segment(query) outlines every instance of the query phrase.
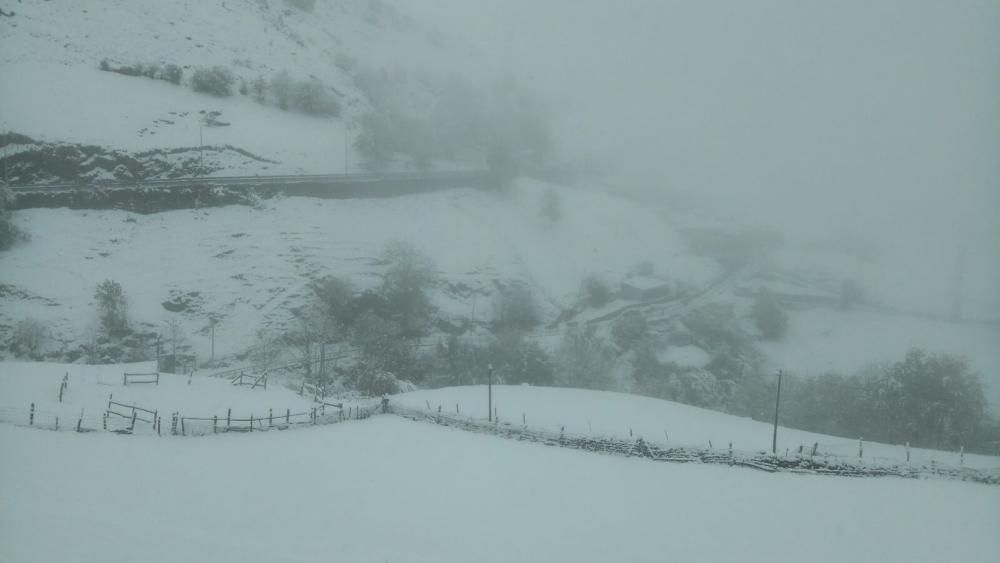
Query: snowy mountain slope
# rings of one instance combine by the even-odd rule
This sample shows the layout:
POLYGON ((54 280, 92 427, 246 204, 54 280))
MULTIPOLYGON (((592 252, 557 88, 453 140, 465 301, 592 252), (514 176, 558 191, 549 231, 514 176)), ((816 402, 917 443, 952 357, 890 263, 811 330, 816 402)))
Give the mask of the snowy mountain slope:
MULTIPOLYGON (((563 429, 569 434, 585 436, 641 437, 651 442, 673 446, 708 448, 710 441, 714 449, 726 450, 731 442, 734 450, 753 452, 771 450, 772 424, 663 400, 620 393, 576 389, 493 385, 493 404, 502 423, 555 432, 563 429)), ((440 406, 453 414, 457 404, 462 415, 477 418, 486 418, 488 398, 486 385, 414 391, 393 397, 392 401, 414 409, 426 410, 429 403, 433 412, 440 406)), ((819 454, 857 459, 859 441, 780 427, 778 437, 779 450, 797 451, 800 445, 807 451, 817 442, 819 454)), ((864 443, 865 458, 904 463, 907 454, 903 445, 864 443)), ((927 464, 931 461, 957 466, 960 462, 959 453, 913 448, 911 454, 912 463, 927 464)), ((1000 456, 964 455, 964 464, 975 467, 1000 468, 1000 456)))
POLYGON ((0 102, 6 110, 0 118, 0 128, 15 131, 35 139, 97 145, 134 151, 144 151, 185 147, 197 150, 202 141, 209 146, 232 145, 279 162, 254 162, 244 158, 213 163, 214 153, 206 150, 206 164, 222 175, 236 175, 344 172, 345 143, 351 142, 342 121, 312 117, 263 105, 241 96, 223 99, 205 95, 166 82, 118 75, 83 66, 66 66, 47 63, 17 63, 0 66, 0 102), (202 127, 198 124, 206 112, 220 111, 219 119, 230 124, 223 127, 202 127))
POLYGON ((0 323, 9 326, 25 317, 37 317, 47 323, 55 340, 82 342, 97 319, 92 303, 95 285, 109 278, 121 282, 130 300, 133 320, 160 328, 167 319, 179 318, 199 357, 207 357, 209 316, 219 317, 215 344, 220 356, 236 353, 251 345, 257 329, 281 330, 309 294, 308 283, 325 275, 346 276, 363 288, 377 284, 381 266, 377 261, 385 244, 395 238, 410 241, 434 261, 442 279, 433 298, 444 318, 471 318, 475 305, 477 322, 493 320, 493 295, 498 285, 517 279, 531 284, 549 320, 574 302, 583 276, 598 273, 614 283, 636 264, 647 259, 664 272, 671 272, 672 260, 683 251, 675 233, 654 214, 629 201, 597 191, 554 188, 563 201, 562 219, 551 225, 540 215, 542 195, 549 186, 526 180, 508 194, 458 190, 380 200, 325 200, 290 198, 268 201, 258 208, 238 206, 137 215, 120 211, 25 210, 16 213, 16 219, 32 240, 0 255, 0 284, 4 286, 0 323), (634 241, 656 241, 655 247, 634 241))
POLYGON ((334 559, 360 562, 557 561, 743 561, 886 562, 992 561, 999 548, 1000 494, 996 487, 944 481, 835 478, 759 472, 718 466, 663 464, 550 448, 455 431, 388 417, 291 432, 197 438, 128 437, 42 432, 0 424, 0 506, 19 508, 0 511, 0 559, 23 562, 78 560, 165 562, 183 561, 300 562, 334 559))
MULTIPOLYGON (((231 144, 281 163, 248 170, 239 162, 229 163, 228 173, 332 172, 345 170, 344 159, 358 162, 349 146, 353 139, 348 125, 372 107, 355 83, 353 64, 395 73, 448 72, 479 78, 486 75, 465 48, 446 48, 443 36, 417 24, 388 4, 354 0, 319 1, 309 14, 281 0, 172 1, 86 0, 67 5, 59 2, 31 2, 17 5, 14 16, 0 18, 0 104, 6 109, 0 116, 0 128, 41 140, 89 143, 128 151, 231 144), (312 117, 260 103, 247 93, 221 98, 193 92, 187 85, 195 68, 222 65, 237 78, 234 87, 287 70, 293 80, 317 79, 337 99, 343 113, 340 118, 312 117), (176 64, 185 70, 182 85, 98 70, 105 59, 113 65, 176 64), (198 128, 203 112, 217 111, 228 126, 198 128)), ((412 85, 398 97, 424 109, 434 100, 428 92, 412 85)))

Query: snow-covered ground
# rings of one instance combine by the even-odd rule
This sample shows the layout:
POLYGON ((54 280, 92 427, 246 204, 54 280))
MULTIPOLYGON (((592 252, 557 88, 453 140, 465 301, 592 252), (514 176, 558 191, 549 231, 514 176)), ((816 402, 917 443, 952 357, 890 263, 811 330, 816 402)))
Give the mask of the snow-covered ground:
MULTIPOLYGON (((183 210, 147 215, 111 210, 34 209, 15 212, 15 219, 32 240, 0 254, 0 283, 9 287, 0 301, 0 324, 12 325, 26 316, 44 320, 55 340, 83 341, 97 318, 92 302, 96 285, 109 278, 119 282, 129 298, 133 321, 161 327, 168 319, 178 318, 200 358, 207 358, 209 315, 217 316, 216 351, 220 357, 239 352, 252 344, 258 329, 280 329, 310 292, 308 284, 324 275, 345 276, 363 288, 375 285, 382 266, 377 262, 387 241, 408 240, 435 262, 443 280, 434 298, 443 316, 492 320, 494 284, 520 280, 529 283, 549 319, 576 300, 581 281, 587 274, 600 274, 613 283, 642 260, 650 260, 659 271, 670 274, 682 246, 674 230, 654 213, 628 200, 601 191, 553 187, 562 201, 562 217, 551 226, 540 214, 547 185, 525 180, 507 194, 458 190, 379 200, 333 200, 290 198, 268 201, 258 208, 235 206, 205 210, 183 210), (176 298, 190 303, 188 312, 173 314, 160 305, 176 298), (655 246, 634 243, 641 240, 658 241, 655 246)), ((701 268, 709 276, 713 268, 701 268)))
MULTIPOLYGON (((0 362, 0 422, 27 424, 31 403, 35 405, 35 421, 48 427, 54 425, 54 417, 60 417, 62 427, 71 428, 83 413, 85 428, 96 429, 102 426, 101 418, 112 395, 115 402, 156 411, 168 422, 172 412, 179 412, 181 416, 200 417, 225 416, 230 408, 234 418, 267 417, 269 410, 282 415, 289 409, 295 413, 307 411, 315 405, 310 399, 301 397, 278 381, 272 380, 266 389, 232 385, 229 378, 215 378, 196 373, 191 377, 164 373, 159 375, 159 384, 133 384, 123 387, 123 373, 155 373, 155 362, 98 366, 44 363, 0 362), (59 389, 64 376, 68 376, 68 386, 59 402, 59 389)), ((116 407, 116 411, 130 414, 130 410, 116 407)))
MULTIPOLYGON (((520 386, 493 386, 493 405, 501 422, 558 432, 563 428, 570 434, 627 437, 632 436, 673 446, 710 447, 724 451, 732 443, 734 450, 753 452, 771 450, 772 424, 663 400, 619 393, 575 389, 520 386)), ((437 410, 439 404, 444 412, 454 413, 456 405, 462 415, 486 419, 488 398, 487 386, 465 386, 412 392, 393 397, 393 402, 412 408, 437 410)), ((812 433, 781 427, 778 434, 778 449, 796 451, 801 444, 807 452, 815 442, 819 444, 818 453, 858 459, 858 440, 812 433)), ((863 455, 866 459, 906 462, 905 446, 865 442, 863 455)), ((959 453, 911 448, 911 462, 924 465, 932 461, 958 466, 960 462, 959 453)), ((965 454, 965 466, 1000 468, 1000 457, 965 454)))
POLYGON ((716 466, 661 464, 543 447, 405 421, 394 417, 288 432, 192 439, 56 433, 0 425, 0 560, 23 563, 61 561, 142 562, 210 561, 250 563, 334 560, 361 562, 624 561, 867 562, 993 562, 1000 549, 1000 488, 959 482, 837 478, 767 473, 716 466))
MULTIPOLYGON (((236 155, 233 161, 212 162, 213 155, 210 151, 205 165, 220 166, 217 175, 260 175, 344 172, 345 147, 354 141, 341 120, 316 118, 263 105, 245 97, 217 98, 164 82, 100 71, 95 67, 37 63, 17 63, 0 66, 0 103, 5 109, 0 125, 0 129, 18 132, 38 140, 88 144, 139 151, 165 148, 232 145, 275 162, 256 161, 236 155), (198 125, 206 112, 220 111, 219 120, 230 124, 223 127, 202 127, 198 125)), ((348 159, 355 164, 349 171, 358 172, 358 158, 349 145, 348 159)))
MULTIPOLYGON (((369 69, 390 73, 459 71, 478 82, 491 74, 470 50, 415 22, 391 5, 360 0, 319 1, 311 13, 302 12, 281 1, 230 0, 226 2, 133 0, 79 0, 69 5, 47 2, 29 2, 14 7, 15 14, 0 21, 0 130, 17 132, 39 140, 84 143, 125 150, 167 149, 172 148, 230 144, 279 163, 223 162, 219 174, 331 173, 345 170, 345 157, 354 164, 352 123, 372 108, 343 61, 349 58, 369 69), (267 81, 284 69, 294 80, 317 79, 335 95, 343 111, 340 119, 311 117, 257 102, 251 95, 238 94, 223 98, 193 92, 187 84, 195 68, 223 65, 238 78, 233 90, 260 77, 267 81), (175 64, 185 68, 183 85, 99 71, 99 64, 107 58, 112 67, 138 64, 175 64), (218 111, 229 126, 198 128, 202 112, 218 111)), ((434 102, 425 91, 401 92, 399 98, 424 107, 434 102)))

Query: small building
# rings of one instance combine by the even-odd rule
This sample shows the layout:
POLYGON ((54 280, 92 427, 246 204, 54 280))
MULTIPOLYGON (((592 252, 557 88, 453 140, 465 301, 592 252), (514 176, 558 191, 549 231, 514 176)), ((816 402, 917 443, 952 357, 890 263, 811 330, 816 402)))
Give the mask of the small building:
POLYGON ((668 282, 660 279, 648 276, 633 276, 623 281, 621 285, 621 296, 625 299, 639 301, 646 301, 668 296, 670 293, 670 286, 668 282))

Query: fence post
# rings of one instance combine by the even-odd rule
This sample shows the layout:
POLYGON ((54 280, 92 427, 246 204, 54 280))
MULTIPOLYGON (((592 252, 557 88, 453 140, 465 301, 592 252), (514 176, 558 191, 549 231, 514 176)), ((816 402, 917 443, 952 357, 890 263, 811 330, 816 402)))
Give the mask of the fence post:
POLYGON ((34 417, 35 409, 35 404, 32 402, 30 406, 29 421, 29 426, 33 426, 34 417))
POLYGON ((252 434, 253 428, 253 426, 254 418, 252 413, 250 416, 250 423, 249 430, 252 434))
POLYGON ((131 421, 131 425, 129 430, 132 431, 134 430, 136 418, 137 414, 135 409, 133 409, 133 412, 131 421))
POLYGON ((428 400, 425 399, 425 403, 426 403, 428 411, 429 410, 431 410, 431 407, 428 400))
POLYGON ((456 414, 460 414, 459 406, 456 402, 456 414))
POLYGON ((286 425, 290 423, 290 408, 286 408, 286 425))
POLYGON ((863 457, 863 438, 859 438, 859 456, 858 454, 859 459, 863 457))
POLYGON ((107 424, 108 414, 106 411, 103 415, 102 426, 104 431, 107 431, 107 424))
POLYGON ((182 436, 186 436, 185 420, 182 416, 180 419, 181 424, 182 436))
POLYGON ((156 416, 155 419, 157 433, 158 437, 161 436, 161 429, 162 417, 156 416))
POLYGON ((964 445, 960 447, 960 466, 964 466, 964 445))
POLYGON ((269 408, 268 425, 270 426, 268 427, 273 426, 273 409, 269 408))
POLYGON ((226 421, 227 427, 226 425, 227 432, 229 431, 231 424, 231 409, 230 407, 227 411, 227 417, 226 421))
POLYGON ((84 414, 84 409, 81 409, 80 418, 79 416, 78 423, 76 429, 77 432, 81 432, 82 423, 82 419, 84 414))
POLYGON ((523 411, 522 416, 522 425, 525 426, 526 426, 526 415, 523 411))
POLYGON ((217 425, 218 419, 217 415, 213 415, 213 434, 217 434, 217 425))
POLYGON ((910 443, 906 442, 905 446, 906 454, 906 460, 909 464, 910 460, 910 443))
POLYGON ((58 431, 59 429, 59 418, 57 415, 55 418, 55 430, 58 431))
POLYGON ((811 451, 811 457, 815 456, 817 454, 818 446, 818 440, 816 443, 815 441, 811 451))
POLYGON ((112 402, 113 394, 109 394, 109 397, 107 410, 110 411, 112 402))
POLYGON ((732 458, 733 456, 733 449, 732 442, 729 442, 729 446, 728 449, 729 453, 729 457, 732 458))
POLYGON ((127 374, 123 372, 123 386, 127 386, 127 374))
POLYGON ((316 423, 316 409, 314 406, 311 410, 311 420, 313 425, 317 424, 316 423))

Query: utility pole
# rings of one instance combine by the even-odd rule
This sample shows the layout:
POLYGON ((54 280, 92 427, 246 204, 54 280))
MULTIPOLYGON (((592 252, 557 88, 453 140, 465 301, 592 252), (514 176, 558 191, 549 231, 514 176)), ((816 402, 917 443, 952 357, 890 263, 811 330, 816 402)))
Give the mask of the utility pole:
POLYGON ((493 369, 492 363, 488 363, 488 372, 489 376, 488 383, 488 419, 491 423, 493 419, 492 398, 493 369))
POLYGON ((776 456, 776 443, 778 424, 779 415, 780 393, 783 370, 778 368, 777 373, 778 381, 776 397, 775 410, 772 444, 772 454, 776 456))
POLYGON ((204 166, 203 143, 203 130, 204 118, 199 118, 198 123, 199 121, 199 176, 204 175, 204 166))
POLYGON ((215 355, 215 327, 218 321, 213 317, 210 322, 211 334, 211 356, 210 361, 214 363, 215 355))

